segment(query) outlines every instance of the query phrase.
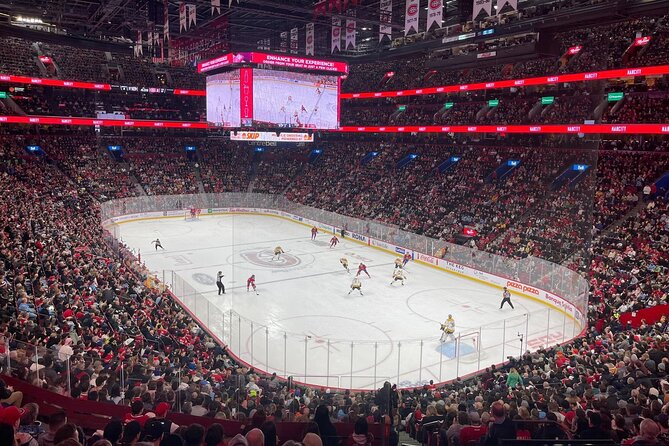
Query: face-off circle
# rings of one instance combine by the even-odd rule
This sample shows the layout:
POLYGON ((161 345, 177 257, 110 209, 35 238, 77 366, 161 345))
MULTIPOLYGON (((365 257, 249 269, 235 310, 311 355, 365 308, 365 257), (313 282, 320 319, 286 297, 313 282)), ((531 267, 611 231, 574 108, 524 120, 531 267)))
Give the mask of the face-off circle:
POLYGON ((300 265, 302 262, 300 258, 288 253, 284 253, 277 259, 274 253, 273 249, 264 249, 260 250, 248 250, 240 253, 241 257, 246 261, 258 267, 273 268, 291 268, 300 265))

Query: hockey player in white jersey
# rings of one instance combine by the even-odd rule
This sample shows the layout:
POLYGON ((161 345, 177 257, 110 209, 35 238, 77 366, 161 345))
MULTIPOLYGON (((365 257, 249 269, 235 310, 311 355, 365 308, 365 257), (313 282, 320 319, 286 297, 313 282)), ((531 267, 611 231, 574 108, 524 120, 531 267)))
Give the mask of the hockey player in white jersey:
POLYGON ((442 334, 439 342, 444 342, 448 339, 455 340, 454 334, 455 328, 455 322, 452 315, 449 313, 447 320, 441 324, 441 328, 442 334))

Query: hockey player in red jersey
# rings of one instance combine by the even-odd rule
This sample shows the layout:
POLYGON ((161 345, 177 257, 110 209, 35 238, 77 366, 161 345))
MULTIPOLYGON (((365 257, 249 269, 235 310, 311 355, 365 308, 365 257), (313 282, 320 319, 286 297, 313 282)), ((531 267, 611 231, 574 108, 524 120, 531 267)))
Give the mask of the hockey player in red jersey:
POLYGON ((367 268, 365 264, 364 263, 360 263, 358 267, 358 271, 356 275, 356 277, 360 275, 363 271, 369 277, 371 278, 370 274, 367 272, 367 268))
POLYGON ((255 293, 256 292, 257 295, 255 280, 255 275, 251 275, 247 280, 247 293, 251 287, 255 293))
POLYGON ((333 235, 333 236, 330 241, 330 248, 334 248, 339 243, 339 239, 335 236, 337 235, 333 235))
POLYGON ((412 255, 409 253, 405 253, 403 257, 403 267, 406 267, 407 263, 412 259, 412 255))
POLYGON ((318 233, 318 230, 315 226, 311 228, 311 240, 315 240, 318 233))

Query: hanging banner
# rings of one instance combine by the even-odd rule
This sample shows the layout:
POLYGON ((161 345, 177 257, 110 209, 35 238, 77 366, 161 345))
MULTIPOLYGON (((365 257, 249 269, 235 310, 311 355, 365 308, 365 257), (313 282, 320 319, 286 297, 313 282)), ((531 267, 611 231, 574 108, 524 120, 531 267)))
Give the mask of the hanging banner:
POLYGON ((473 5, 473 14, 472 19, 473 17, 474 22, 481 11, 485 11, 489 17, 492 13, 492 0, 474 0, 473 5))
POLYGON ((179 27, 181 33, 182 31, 183 30, 187 30, 186 6, 184 2, 180 2, 182 3, 179 3, 179 22, 180 26, 179 27))
POLYGON ((517 7, 518 0, 503 0, 499 6, 498 4, 498 11, 497 9, 498 15, 507 3, 508 4, 515 10, 519 9, 517 7))
POLYGON ((409 34, 413 28, 416 33, 418 32, 419 12, 419 0, 406 0, 405 19, 405 28, 404 30, 405 36, 409 34))
POLYGON ((298 28, 292 28, 290 32, 290 51, 293 55, 298 53, 298 28))
POLYGON ((135 57, 139 57, 144 54, 143 53, 142 42, 142 35, 141 31, 137 31, 137 38, 134 49, 134 53, 135 57))
POLYGON ((211 15, 214 15, 214 13, 219 14, 220 14, 220 0, 211 0, 211 15))
POLYGON ((332 22, 331 45, 331 53, 336 52, 334 50, 341 51, 341 20, 336 17, 332 17, 332 22))
POLYGON ((443 0, 428 0, 429 4, 428 9, 427 24, 426 31, 430 30, 433 24, 437 24, 438 29, 442 26, 443 14, 443 0))
POLYGON ((164 5, 164 18, 163 35, 164 39, 169 40, 170 36, 169 35, 169 1, 165 0, 164 5))
POLYGON ((347 10, 350 3, 353 7, 357 7, 362 0, 323 0, 314 5, 313 15, 314 19, 321 15, 325 15, 329 13, 341 13, 347 10))
POLYGON ((287 52, 288 44, 288 32, 282 32, 280 35, 280 46, 279 51, 284 53, 287 52))
POLYGON ((382 41, 385 36, 392 40, 392 29, 391 25, 392 21, 392 0, 380 0, 379 35, 379 41, 382 41))
POLYGON ((356 21, 353 19, 347 19, 346 22, 345 45, 345 50, 348 50, 350 48, 355 49, 356 45, 356 21))
POLYGON ((306 46, 306 55, 314 55, 315 44, 314 41, 314 24, 315 23, 311 22, 306 24, 306 40, 305 38, 306 46))
POLYGON ((188 4, 188 28, 189 28, 196 25, 197 16, 196 13, 196 5, 192 4, 188 4))

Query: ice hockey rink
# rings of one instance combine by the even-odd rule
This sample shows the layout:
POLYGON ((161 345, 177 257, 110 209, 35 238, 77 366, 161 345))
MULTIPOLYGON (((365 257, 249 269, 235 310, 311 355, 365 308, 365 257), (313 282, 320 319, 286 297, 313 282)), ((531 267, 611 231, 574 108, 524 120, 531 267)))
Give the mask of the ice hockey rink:
POLYGON ((119 224, 119 238, 140 255, 146 266, 171 285, 176 295, 183 293, 184 284, 176 285, 176 278, 186 281, 195 291, 181 301, 239 358, 257 369, 311 384, 335 388, 371 389, 379 387, 387 380, 405 387, 417 386, 430 381, 443 382, 501 362, 527 348, 531 350, 565 341, 579 334, 577 324, 563 313, 520 295, 511 296, 515 307, 500 309, 501 291, 497 288, 413 261, 407 265, 406 285, 390 284, 396 255, 347 239, 334 248, 329 248, 330 234, 320 232, 314 242, 310 237, 310 227, 274 216, 229 214, 203 217, 193 221, 177 218, 147 219, 119 224), (440 342, 440 325, 450 313, 455 317, 457 341, 440 342), (362 274, 362 295, 348 292, 359 262, 367 264, 371 279, 362 274), (226 295, 218 295, 214 278, 220 269, 225 276, 226 295), (246 278, 255 273, 258 294, 246 290, 246 278), (280 245, 285 251, 280 260, 272 260, 273 249, 280 245), (348 257, 351 273, 347 273, 338 261, 342 257, 348 257), (158 237, 166 250, 155 251, 151 243, 158 237))

